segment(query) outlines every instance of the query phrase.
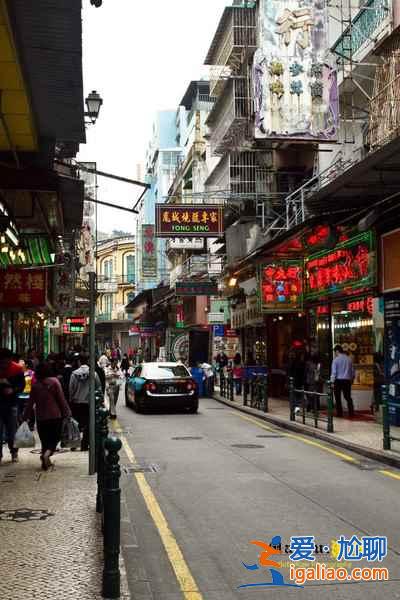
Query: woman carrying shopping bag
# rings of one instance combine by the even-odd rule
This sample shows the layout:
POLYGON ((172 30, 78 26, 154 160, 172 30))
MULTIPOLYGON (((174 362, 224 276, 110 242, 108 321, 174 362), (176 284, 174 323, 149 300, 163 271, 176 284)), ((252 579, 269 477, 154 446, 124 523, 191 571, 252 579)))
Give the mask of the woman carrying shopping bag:
POLYGON ((112 358, 110 366, 106 368, 105 377, 106 375, 106 388, 109 401, 110 415, 110 419, 116 419, 116 407, 118 400, 123 374, 118 365, 118 361, 112 358))
POLYGON ((57 378, 52 376, 52 367, 47 363, 40 363, 35 371, 36 381, 32 386, 30 397, 22 418, 26 421, 30 421, 35 411, 38 433, 42 446, 40 458, 42 463, 42 469, 46 470, 52 465, 50 458, 55 451, 57 446, 61 439, 63 418, 71 417, 71 411, 67 402, 65 399, 61 384, 57 378))

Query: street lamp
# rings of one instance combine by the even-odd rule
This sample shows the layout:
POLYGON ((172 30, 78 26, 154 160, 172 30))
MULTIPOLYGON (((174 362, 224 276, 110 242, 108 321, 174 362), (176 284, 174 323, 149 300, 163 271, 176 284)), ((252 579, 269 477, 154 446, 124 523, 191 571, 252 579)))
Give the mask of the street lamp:
POLYGON ((89 117, 93 125, 95 123, 99 115, 100 109, 103 103, 102 97, 98 94, 96 90, 94 90, 86 97, 85 101, 87 108, 87 112, 85 112, 85 116, 89 117))

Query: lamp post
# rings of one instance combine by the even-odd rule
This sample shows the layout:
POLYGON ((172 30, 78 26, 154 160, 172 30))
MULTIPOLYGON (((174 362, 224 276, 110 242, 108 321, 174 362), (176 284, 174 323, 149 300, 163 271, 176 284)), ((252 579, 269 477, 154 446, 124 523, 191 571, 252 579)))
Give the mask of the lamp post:
POLYGON ((94 89, 87 97, 85 100, 87 111, 83 114, 87 117, 89 117, 91 123, 94 125, 99 115, 100 110, 103 103, 103 101, 99 93, 94 89))

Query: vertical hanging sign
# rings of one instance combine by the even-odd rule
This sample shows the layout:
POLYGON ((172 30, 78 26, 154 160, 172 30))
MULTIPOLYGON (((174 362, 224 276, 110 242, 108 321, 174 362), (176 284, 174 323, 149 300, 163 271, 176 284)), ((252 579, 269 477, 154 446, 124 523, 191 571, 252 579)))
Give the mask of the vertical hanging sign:
POLYGON ((152 224, 144 224, 142 227, 142 276, 146 279, 155 279, 157 276, 157 240, 155 236, 155 226, 152 224))
MULTIPOLYGON (((85 196, 83 208, 83 218, 79 246, 79 255, 81 267, 80 271, 80 275, 84 277, 96 270, 95 259, 96 235, 96 206, 95 202, 97 195, 97 177, 95 173, 91 173, 84 171, 80 171, 80 177, 84 182, 84 192, 85 196)), ((89 169, 96 170, 96 163, 92 162, 80 163, 89 169)))

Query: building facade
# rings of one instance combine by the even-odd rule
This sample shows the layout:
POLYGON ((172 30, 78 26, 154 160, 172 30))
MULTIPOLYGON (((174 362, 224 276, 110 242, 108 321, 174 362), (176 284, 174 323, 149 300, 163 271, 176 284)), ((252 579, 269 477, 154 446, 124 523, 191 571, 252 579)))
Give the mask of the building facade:
POLYGON ((134 347, 133 339, 129 334, 129 330, 132 325, 132 320, 125 310, 125 306, 135 298, 136 288, 136 244, 134 236, 105 240, 97 244, 97 290, 98 294, 96 316, 96 338, 98 348, 102 350, 118 343, 124 351, 128 351, 130 346, 134 347))

